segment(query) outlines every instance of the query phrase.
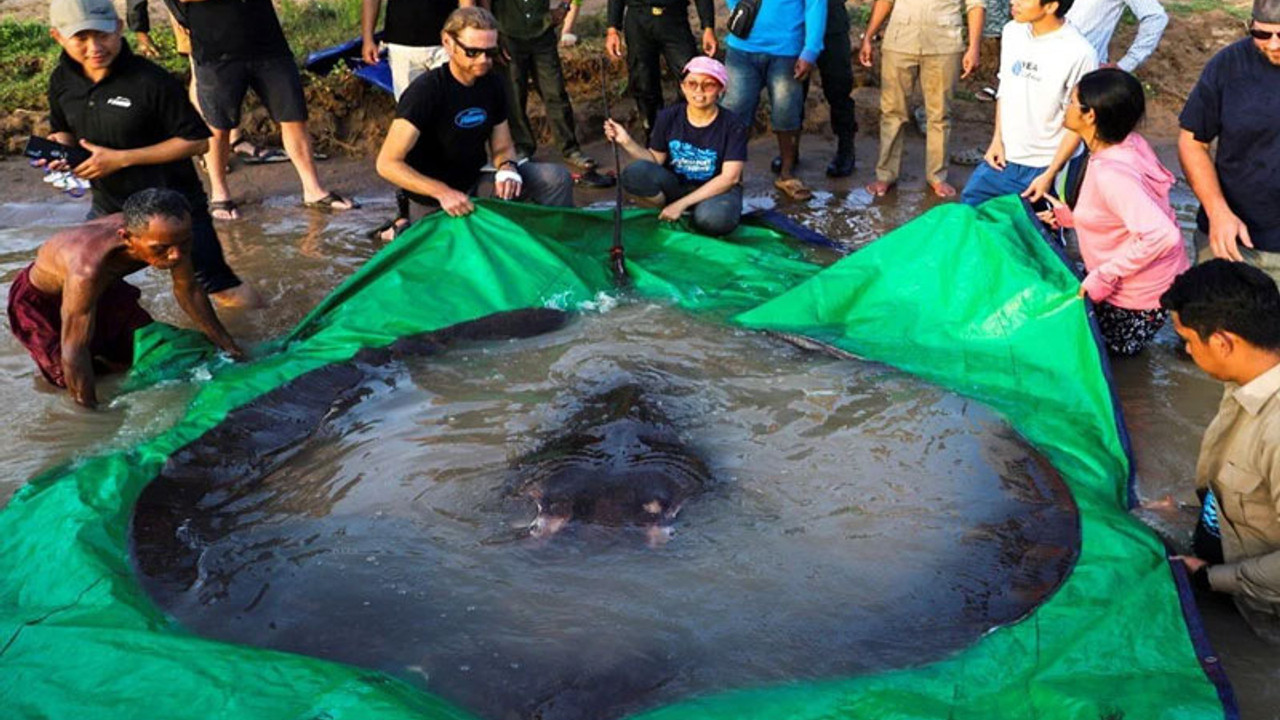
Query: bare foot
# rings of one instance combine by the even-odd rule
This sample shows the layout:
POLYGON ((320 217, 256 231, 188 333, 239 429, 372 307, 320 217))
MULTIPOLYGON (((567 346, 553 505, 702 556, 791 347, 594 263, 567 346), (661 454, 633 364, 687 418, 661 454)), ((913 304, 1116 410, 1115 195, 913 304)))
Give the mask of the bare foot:
POLYGON ((940 198, 950 198, 955 197, 957 193, 956 189, 945 181, 940 181, 938 182, 929 184, 935 195, 940 198))
POLYGON ((883 197, 893 188, 895 183, 891 183, 877 180, 865 186, 866 191, 875 197, 883 197))

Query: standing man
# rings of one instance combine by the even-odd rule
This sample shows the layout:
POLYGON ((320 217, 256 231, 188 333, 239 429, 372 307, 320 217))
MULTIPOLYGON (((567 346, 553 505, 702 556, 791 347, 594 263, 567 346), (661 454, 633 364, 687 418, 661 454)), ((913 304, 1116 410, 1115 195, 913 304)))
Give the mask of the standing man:
POLYGON ((1274 282, 1261 271, 1244 263, 1213 259, 1180 275, 1161 298, 1161 306, 1171 311, 1175 329, 1195 363, 1210 376, 1227 384, 1217 414, 1205 432, 1196 469, 1196 489, 1209 492, 1216 501, 1219 550, 1208 532, 1199 536, 1198 556, 1179 557, 1199 588, 1232 595, 1242 616, 1262 639, 1280 645, 1280 319, 1280 295, 1274 282))
MULTIPOLYGON (((528 161, 518 162, 507 118, 507 94, 503 82, 491 72, 500 52, 496 18, 479 6, 455 9, 446 22, 442 38, 450 61, 415 80, 402 97, 377 160, 377 171, 384 179, 405 190, 410 198, 432 210, 440 209, 457 218, 475 210, 470 198, 476 194, 486 159, 495 166, 494 193, 500 199, 529 199, 544 205, 572 207, 572 177, 563 166, 528 161), (486 142, 493 153, 490 159, 486 154, 486 142)), ((382 228, 384 241, 393 239, 410 221, 399 216, 382 228)))
MULTIPOLYGON (((802 124, 804 96, 802 81, 808 76, 823 48, 827 11, 827 0, 767 0, 760 4, 748 37, 729 36, 726 63, 729 75, 729 87, 722 104, 748 125, 753 124, 761 90, 767 90, 771 106, 771 125, 777 138, 781 162, 775 187, 791 199, 806 200, 812 197, 812 192, 793 172, 798 153, 798 141, 802 124)), ((740 0, 728 0, 731 13, 740 0)))
MULTIPOLYGON (((658 112, 663 105, 661 59, 665 58, 668 70, 675 77, 698 52, 688 19, 688 0, 608 0, 606 42, 606 53, 617 59, 623 59, 623 41, 625 37, 628 72, 628 84, 641 115, 646 136, 653 126, 658 112)), ((714 30, 715 9, 713 0, 694 0, 701 29, 702 52, 713 57, 719 49, 714 30)))
POLYGON ((138 303, 140 292, 122 278, 147 267, 170 271, 176 302, 214 344, 237 358, 243 353, 219 321, 207 297, 197 283, 192 264, 192 227, 190 207, 181 195, 171 190, 145 189, 125 200, 122 214, 109 215, 54 236, 41 246, 33 263, 19 273, 10 288, 7 311, 12 332, 32 356, 43 376, 55 386, 68 389, 74 401, 89 408, 96 406, 95 372, 122 372, 132 364, 134 333, 153 319, 138 303))
POLYGON ((1199 262, 1214 257, 1247 261, 1275 278, 1280 277, 1280 56, 1280 0, 1255 0, 1249 35, 1221 50, 1207 63, 1180 116, 1179 158, 1187 179, 1200 202, 1195 239, 1199 262), (1210 143, 1217 141, 1216 156, 1210 154, 1210 143))
POLYGON ((206 160, 212 195, 210 206, 216 218, 227 220, 240 218, 227 183, 227 163, 230 153, 230 134, 239 125, 242 101, 251 86, 281 130, 284 148, 299 175, 303 188, 304 207, 336 212, 356 207, 355 203, 327 190, 318 178, 306 123, 307 111, 300 76, 271 0, 189 0, 178 3, 191 35, 192 56, 200 106, 214 134, 206 160))
POLYGON ((970 177, 960 199, 973 206, 997 196, 1020 193, 1036 202, 1049 190, 1059 172, 1071 162, 1067 175, 1072 175, 1079 165, 1081 146, 1079 135, 1064 128, 1064 117, 1073 89, 1082 76, 1097 68, 1097 58, 1092 46, 1064 19, 1074 0, 1012 0, 1013 21, 1006 25, 1002 34, 999 81, 993 137, 983 160, 970 177))
POLYGON ((969 77, 978 67, 986 0, 876 0, 860 50, 860 61, 864 67, 872 67, 874 52, 872 40, 888 17, 881 64, 881 110, 880 149, 875 179, 866 190, 875 197, 882 197, 896 184, 901 168, 904 129, 910 118, 908 98, 918 80, 922 90, 927 117, 925 176, 928 184, 938 198, 952 198, 957 190, 947 182, 952 95, 963 67, 963 77, 969 77))
POLYGON ((228 267, 207 207, 208 202, 191 159, 206 150, 210 132, 187 98, 184 87, 167 71, 131 52, 122 37, 122 25, 111 0, 53 0, 50 6, 51 35, 65 50, 50 77, 49 92, 51 139, 65 145, 78 145, 91 152, 90 158, 71 170, 91 182, 92 191, 91 218, 120 212, 127 197, 145 188, 167 188, 182 194, 191 206, 192 254, 195 275, 205 291, 223 305, 254 306, 260 303, 256 293, 228 267))
POLYGON ((1137 33, 1129 49, 1114 65, 1131 74, 1153 53, 1158 45, 1168 21, 1167 15, 1159 0, 1076 0, 1066 19, 1094 46, 1100 66, 1110 64, 1109 46, 1113 33, 1127 6, 1138 21, 1137 33))
POLYGON ((511 132, 517 153, 526 159, 535 155, 537 144, 527 114, 530 81, 534 83, 543 102, 553 135, 566 164, 576 175, 595 175, 596 162, 581 151, 575 132, 574 113, 566 87, 559 55, 559 30, 569 10, 569 2, 562 2, 553 13, 547 0, 490 0, 493 14, 497 18, 500 44, 508 59, 507 66, 501 73, 506 80, 511 110, 509 117, 511 132))
MULTIPOLYGON (((398 101, 409 84, 420 75, 447 62, 448 56, 442 44, 441 35, 445 21, 450 13, 459 6, 467 7, 475 4, 473 0, 430 0, 426 2, 414 2, 410 0, 387 0, 383 39, 387 49, 388 62, 391 71, 394 96, 398 101)), ((379 62, 378 43, 375 39, 375 29, 381 8, 381 0, 362 0, 362 57, 365 63, 373 65, 379 62)))

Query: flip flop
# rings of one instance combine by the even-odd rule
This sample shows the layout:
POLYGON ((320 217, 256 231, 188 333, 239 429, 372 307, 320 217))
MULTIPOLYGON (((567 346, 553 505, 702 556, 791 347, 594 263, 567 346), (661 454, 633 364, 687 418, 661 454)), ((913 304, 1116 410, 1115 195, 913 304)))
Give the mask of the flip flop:
POLYGON ((812 199, 812 192, 798 177, 785 178, 787 179, 780 178, 774 181, 774 187, 791 199, 803 201, 812 199))
POLYGON ((317 200, 311 201, 303 201, 302 206, 309 209, 319 210, 327 212, 343 212, 350 209, 355 209, 361 207, 359 203, 353 200, 349 200, 331 191, 325 196, 317 200), (350 202, 350 208, 345 208, 335 207, 336 204, 350 202))
POLYGON ((600 173, 594 168, 584 172, 571 175, 576 183, 587 187, 600 188, 606 188, 615 187, 617 180, 612 174, 600 173))
POLYGON ((239 219, 238 206, 234 200, 226 199, 228 200, 213 200, 208 202, 208 208, 214 219, 228 221, 233 221, 239 219), (213 214, 220 211, 235 215, 231 217, 219 217, 213 214))
POLYGON ((402 216, 397 216, 370 231, 365 234, 368 239, 383 242, 391 242, 400 236, 410 225, 409 219, 402 216), (389 238, 383 235, 389 230, 393 232, 389 238))
POLYGON ((287 155, 281 148, 261 148, 250 145, 254 150, 250 152, 234 151, 244 165, 255 165, 277 163, 290 161, 287 155))

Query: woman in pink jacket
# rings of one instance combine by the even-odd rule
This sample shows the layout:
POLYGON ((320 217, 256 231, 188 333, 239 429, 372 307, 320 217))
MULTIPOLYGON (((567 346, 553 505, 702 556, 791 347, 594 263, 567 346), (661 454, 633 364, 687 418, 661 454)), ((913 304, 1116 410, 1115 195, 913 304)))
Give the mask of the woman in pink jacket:
POLYGON ((1098 323, 1111 354, 1130 356, 1141 351, 1165 322, 1167 313, 1160 308, 1159 297, 1190 264, 1168 195, 1175 176, 1159 162, 1148 142, 1133 130, 1145 112, 1145 98, 1139 81, 1123 70, 1108 68, 1085 74, 1073 91, 1063 125, 1079 134, 1090 152, 1087 170, 1074 210, 1048 195, 1053 208, 1038 215, 1052 227, 1074 227, 1087 272, 1080 291, 1094 301, 1098 323))

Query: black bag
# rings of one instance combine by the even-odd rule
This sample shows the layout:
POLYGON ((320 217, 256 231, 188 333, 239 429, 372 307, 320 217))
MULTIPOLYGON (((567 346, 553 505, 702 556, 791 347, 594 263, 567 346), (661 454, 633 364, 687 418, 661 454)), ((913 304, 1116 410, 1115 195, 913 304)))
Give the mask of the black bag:
POLYGON ((762 0, 740 0, 730 13, 727 23, 728 32, 742 39, 747 39, 755 23, 762 0))

